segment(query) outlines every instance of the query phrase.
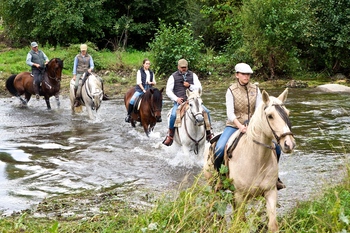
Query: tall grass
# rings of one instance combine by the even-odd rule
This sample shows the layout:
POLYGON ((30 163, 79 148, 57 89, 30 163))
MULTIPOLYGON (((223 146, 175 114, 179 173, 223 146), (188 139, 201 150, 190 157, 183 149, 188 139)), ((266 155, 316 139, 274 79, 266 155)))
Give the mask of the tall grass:
MULTIPOLYGON (((232 210, 232 193, 228 191, 214 192, 211 187, 205 184, 202 175, 199 175, 191 187, 181 190, 176 193, 165 193, 154 205, 151 209, 147 208, 132 207, 125 202, 115 201, 109 201, 101 208, 102 213, 82 219, 71 217, 57 219, 35 218, 31 215, 26 213, 19 216, 3 218, 0 219, 0 232, 103 232, 107 233, 118 232, 157 232, 161 233, 180 232, 190 233, 195 232, 215 233, 226 232, 266 232, 265 224, 267 220, 265 215, 262 211, 265 207, 262 198, 251 204, 236 210, 232 210), (242 221, 244 216, 247 221, 242 221)), ((317 200, 302 202, 290 212, 279 218, 280 232, 350 232, 350 169, 348 168, 343 183, 328 189, 317 200)))

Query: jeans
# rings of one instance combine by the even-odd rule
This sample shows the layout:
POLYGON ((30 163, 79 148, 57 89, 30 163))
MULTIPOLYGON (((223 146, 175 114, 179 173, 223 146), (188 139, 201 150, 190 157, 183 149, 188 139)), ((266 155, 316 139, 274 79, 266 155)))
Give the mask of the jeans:
MULTIPOLYGON (((169 124, 169 129, 172 129, 176 128, 174 126, 176 118, 176 111, 179 105, 174 100, 174 103, 170 117, 169 124)), ((211 123, 210 112, 202 103, 202 107, 205 112, 206 110, 207 116, 208 114, 209 123, 211 123)))

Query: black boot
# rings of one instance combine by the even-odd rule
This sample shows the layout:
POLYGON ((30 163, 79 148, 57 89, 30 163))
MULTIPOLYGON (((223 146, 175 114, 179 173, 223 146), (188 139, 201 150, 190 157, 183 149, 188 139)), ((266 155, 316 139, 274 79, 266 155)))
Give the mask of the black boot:
POLYGON ((129 103, 128 108, 127 117, 125 118, 125 122, 130 123, 131 119, 131 115, 134 105, 129 103))
POLYGON ((33 88, 35 93, 36 99, 39 100, 40 98, 39 92, 39 88, 38 83, 37 85, 34 81, 33 86, 33 88))
POLYGON ((220 157, 215 155, 214 154, 215 158, 214 163, 214 167, 220 174, 220 170, 222 163, 223 165, 223 156, 220 157))
POLYGON ((80 105, 80 98, 81 97, 77 96, 77 89, 79 88, 74 88, 74 94, 75 98, 74 107, 79 107, 80 105))

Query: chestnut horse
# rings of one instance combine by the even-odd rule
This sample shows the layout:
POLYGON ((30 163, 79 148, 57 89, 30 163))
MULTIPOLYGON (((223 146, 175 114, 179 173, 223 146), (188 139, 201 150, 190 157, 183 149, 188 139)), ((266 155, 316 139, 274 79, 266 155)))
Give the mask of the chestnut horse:
MULTIPOLYGON (((278 177, 278 168, 277 157, 275 154, 275 145, 273 141, 278 143, 284 153, 291 153, 294 149, 296 144, 291 129, 291 124, 289 120, 289 111, 285 108, 284 103, 287 98, 288 88, 276 98, 268 95, 267 91, 262 91, 262 103, 258 106, 249 123, 246 133, 242 135, 235 148, 224 158, 229 169, 228 176, 235 188, 234 192, 235 206, 239 207, 245 200, 263 195, 266 201, 266 212, 268 216, 268 229, 272 232, 277 232, 278 228, 276 212, 277 196, 277 191, 276 184, 278 177)), ((213 163, 213 147, 209 151, 207 146, 204 155, 205 157, 204 174, 207 179, 217 172, 214 168, 213 163)), ((227 144, 227 149, 231 146, 227 144)), ((236 131, 234 135, 240 132, 236 131)))
MULTIPOLYGON (((134 128, 136 122, 140 122, 147 136, 149 136, 150 133, 154 128, 157 122, 162 122, 161 115, 163 98, 162 95, 164 88, 160 90, 156 88, 152 87, 152 88, 148 89, 144 94, 140 96, 140 102, 136 99, 134 106, 134 109, 131 115, 131 124, 134 128)), ((124 101, 126 109, 128 109, 129 102, 135 91, 135 86, 134 88, 129 89, 124 96, 124 101)))
MULTIPOLYGON (((51 109, 51 107, 49 99, 51 96, 55 96, 58 108, 60 105, 59 96, 61 77, 62 77, 63 61, 59 58, 52 58, 46 65, 39 91, 40 96, 44 96, 47 105, 47 109, 51 109)), ((7 79, 6 83, 6 87, 11 94, 19 98, 23 105, 27 105, 32 95, 36 94, 35 93, 33 87, 34 78, 30 72, 22 72, 16 75, 12 75, 7 79), (24 93, 25 99, 21 97, 24 93)))

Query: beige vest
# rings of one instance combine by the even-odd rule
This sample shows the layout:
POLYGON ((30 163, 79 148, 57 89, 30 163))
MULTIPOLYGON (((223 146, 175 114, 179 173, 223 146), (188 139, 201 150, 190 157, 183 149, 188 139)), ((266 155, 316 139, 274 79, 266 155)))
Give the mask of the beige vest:
MULTIPOLYGON (((234 99, 234 114, 235 114, 238 121, 243 125, 245 121, 250 120, 250 119, 253 114, 255 110, 255 106, 258 93, 258 89, 256 85, 249 83, 245 86, 241 86, 238 82, 236 82, 229 87, 234 99)), ((225 126, 231 126, 233 127, 238 128, 234 122, 227 121, 225 126)))

